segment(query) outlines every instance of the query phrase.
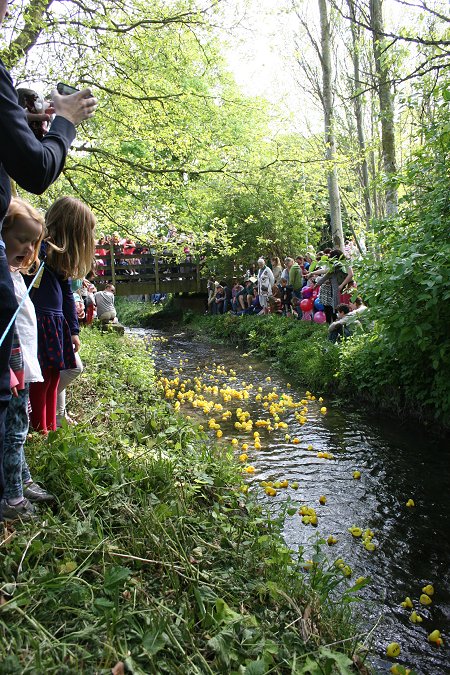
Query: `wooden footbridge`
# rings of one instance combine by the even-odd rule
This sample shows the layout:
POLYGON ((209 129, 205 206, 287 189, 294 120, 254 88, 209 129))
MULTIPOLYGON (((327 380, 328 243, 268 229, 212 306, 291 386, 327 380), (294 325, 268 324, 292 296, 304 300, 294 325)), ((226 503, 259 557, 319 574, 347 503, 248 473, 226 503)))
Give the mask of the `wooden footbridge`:
POLYGON ((116 296, 147 295, 158 293, 181 293, 206 292, 206 280, 201 279, 200 265, 189 257, 183 262, 177 262, 174 256, 166 254, 150 253, 123 253, 119 247, 105 245, 101 251, 96 253, 96 273, 95 286, 101 291, 107 283, 113 283, 116 289, 116 296))

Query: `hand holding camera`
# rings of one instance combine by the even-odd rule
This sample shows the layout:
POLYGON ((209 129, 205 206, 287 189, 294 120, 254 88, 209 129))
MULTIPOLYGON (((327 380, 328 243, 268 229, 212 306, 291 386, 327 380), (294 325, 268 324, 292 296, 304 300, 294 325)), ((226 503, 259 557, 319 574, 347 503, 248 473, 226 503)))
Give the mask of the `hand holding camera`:
POLYGON ((63 117, 69 120, 76 126, 84 120, 88 119, 94 115, 98 102, 92 95, 91 89, 87 88, 80 91, 62 83, 58 83, 57 90, 52 93, 52 98, 55 114, 63 117))

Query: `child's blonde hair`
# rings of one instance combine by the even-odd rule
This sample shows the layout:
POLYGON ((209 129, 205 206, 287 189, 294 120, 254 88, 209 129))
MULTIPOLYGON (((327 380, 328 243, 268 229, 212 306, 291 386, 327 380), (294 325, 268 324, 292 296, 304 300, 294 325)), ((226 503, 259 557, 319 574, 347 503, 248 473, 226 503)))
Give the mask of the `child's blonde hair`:
POLYGON ((48 210, 45 217, 46 233, 45 240, 49 245, 47 253, 47 263, 54 271, 65 279, 71 277, 77 279, 84 278, 91 270, 94 264, 95 246, 94 231, 96 223, 94 215, 84 203, 72 197, 66 196, 55 201, 48 210))
POLYGON ((39 211, 26 201, 18 197, 12 197, 9 207, 2 226, 3 231, 13 228, 16 222, 21 218, 33 220, 41 225, 41 235, 35 244, 33 254, 28 258, 24 260, 20 268, 24 273, 32 273, 35 269, 37 265, 39 253, 44 233, 45 222, 44 217, 39 211))

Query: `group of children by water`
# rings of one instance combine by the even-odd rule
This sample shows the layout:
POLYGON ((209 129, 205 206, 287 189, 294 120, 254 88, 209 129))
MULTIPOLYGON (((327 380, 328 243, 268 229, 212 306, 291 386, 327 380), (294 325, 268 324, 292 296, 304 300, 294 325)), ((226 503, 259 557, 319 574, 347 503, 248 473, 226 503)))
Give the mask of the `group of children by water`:
POLYGON ((33 429, 44 434, 56 429, 62 418, 68 419, 65 409, 65 390, 68 384, 82 372, 83 366, 78 353, 80 348, 79 329, 80 320, 89 321, 93 319, 96 306, 100 320, 111 321, 115 320, 114 299, 114 288, 111 284, 99 293, 86 278, 92 271, 95 248, 94 231, 96 222, 93 213, 84 203, 71 197, 62 197, 54 202, 44 216, 26 201, 13 197, 4 221, 2 234, 19 310, 14 323, 14 340, 10 363, 12 396, 6 413, 3 466, 4 490, 0 505, 0 520, 9 521, 34 518, 36 503, 54 501, 55 497, 33 481, 27 463, 24 450, 30 420, 33 429), (79 292, 74 294, 71 279, 80 280, 75 284, 79 292))
POLYGON ((348 337, 359 323, 360 314, 367 309, 361 298, 357 296, 357 291, 350 262, 340 249, 326 249, 316 253, 314 266, 311 255, 299 255, 295 260, 291 257, 286 257, 282 266, 279 257, 272 257, 268 262, 262 257, 246 273, 243 284, 234 276, 230 285, 225 281, 219 282, 212 277, 207 281, 208 300, 207 313, 215 315, 229 312, 239 315, 255 315, 276 314, 295 317, 301 320, 328 324, 330 340, 334 342, 343 337, 348 337))

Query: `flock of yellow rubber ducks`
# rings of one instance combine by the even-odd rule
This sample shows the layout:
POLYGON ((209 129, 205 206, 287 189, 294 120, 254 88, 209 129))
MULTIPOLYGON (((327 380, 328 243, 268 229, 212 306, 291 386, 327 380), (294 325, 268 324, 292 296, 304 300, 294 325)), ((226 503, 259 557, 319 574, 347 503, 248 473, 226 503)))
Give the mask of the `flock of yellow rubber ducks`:
MULTIPOLYGON (((243 467, 243 474, 248 477, 256 473, 256 469, 249 461, 249 453, 253 455, 263 448, 264 439, 260 435, 288 429, 288 424, 282 418, 290 412, 301 427, 307 423, 310 403, 323 404, 323 399, 306 390, 303 398, 297 401, 290 393, 280 393, 275 386, 269 390, 271 379, 268 375, 265 388, 244 382, 237 386, 231 385, 238 380, 236 371, 215 363, 210 367, 197 368, 198 374, 184 378, 183 367, 190 359, 180 359, 179 366, 173 368, 173 377, 168 377, 160 374, 159 385, 165 398, 172 403, 176 411, 188 408, 195 411, 197 420, 203 415, 207 420, 197 425, 200 431, 211 430, 219 440, 224 436, 223 423, 229 428, 231 422, 241 436, 249 433, 249 439, 243 442, 234 437, 229 441, 243 467), (265 414, 253 420, 250 414, 244 407, 251 397, 261 406, 265 414), (227 406, 239 403, 234 411, 227 406)), ((288 489, 297 490, 299 486, 298 481, 290 482, 284 478, 274 481, 261 480, 260 485, 268 497, 276 497, 280 491, 288 489)), ((361 542, 366 551, 372 552, 377 548, 372 530, 353 525, 348 530, 353 537, 361 542)), ((312 506, 302 505, 298 511, 304 525, 318 526, 318 513, 312 506)), ((423 588, 419 600, 421 606, 431 605, 434 587, 430 584, 423 588)), ((422 622, 422 618, 413 607, 412 600, 408 597, 400 604, 405 608, 413 609, 409 620, 415 624, 422 622)), ((400 645, 394 641, 385 649, 388 658, 397 658, 401 651, 400 645)), ((352 576, 352 570, 341 558, 334 563, 346 577, 352 576)), ((443 643, 440 632, 434 629, 428 636, 428 640, 438 647, 443 643)), ((408 674, 411 670, 394 663, 390 671, 395 674, 408 674)), ((285 442, 297 445, 301 443, 301 438, 286 433, 284 437, 285 442)), ((332 453, 321 451, 316 453, 317 458, 331 460, 335 459, 332 453)), ((338 539, 330 534, 326 540, 329 546, 336 544, 338 539)), ((352 474, 353 480, 361 479, 361 472, 355 468, 352 474)), ((321 507, 327 503, 327 496, 321 495, 318 500, 321 507)), ((409 508, 416 506, 412 498, 404 504, 409 508)), ((323 405, 319 408, 321 415, 327 415, 327 408, 323 405)), ((304 569, 311 569, 313 561, 307 561, 304 569)), ((248 482, 240 488, 245 494, 248 490, 248 482)), ((297 508, 288 510, 288 514, 295 515, 297 508)), ((308 445, 306 450, 314 452, 314 445, 308 445)), ((287 390, 292 386, 287 383, 287 390)), ((243 354, 243 359, 249 355, 243 354)))

